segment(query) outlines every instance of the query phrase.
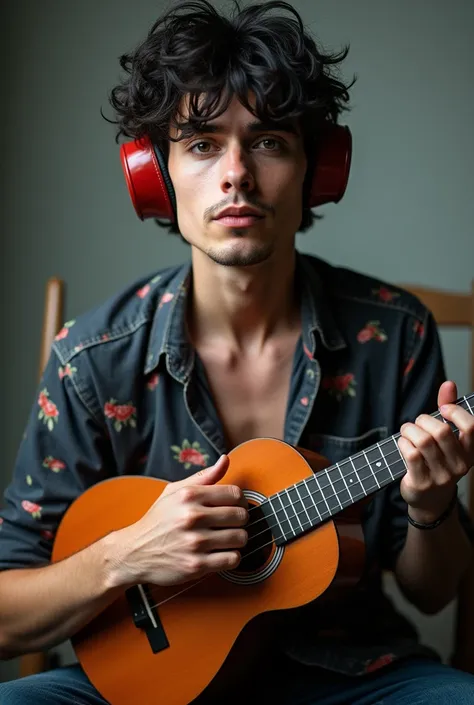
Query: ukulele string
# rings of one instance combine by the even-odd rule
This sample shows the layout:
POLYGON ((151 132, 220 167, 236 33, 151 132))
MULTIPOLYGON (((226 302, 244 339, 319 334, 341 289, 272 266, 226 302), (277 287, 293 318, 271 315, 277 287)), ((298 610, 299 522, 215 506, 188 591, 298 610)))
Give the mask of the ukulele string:
MULTIPOLYGON (((161 601, 149 606, 150 609, 155 609, 168 602, 191 589, 213 575, 215 573, 210 573, 197 581, 177 592, 171 595, 165 599, 161 601)), ((244 558, 246 559, 253 554, 275 543, 273 537, 272 540, 265 543, 252 550, 251 552, 245 554, 244 558)), ((276 527, 278 523, 271 526, 269 524, 266 529, 253 537, 249 540, 252 540, 276 527)), ((388 457, 394 453, 397 453, 404 462, 403 458, 400 452, 397 447, 397 449, 389 453, 384 457, 388 457)), ((255 507, 249 510, 249 514, 253 509, 257 509, 261 506, 270 500, 265 500, 262 504, 255 507)), ((399 433, 398 435, 384 441, 386 442, 393 440, 401 435, 399 433)), ((354 459, 357 457, 361 457, 365 454, 362 452, 352 457, 354 459)), ((252 526, 265 519, 260 519, 248 526, 252 526)), ((355 501, 368 495, 362 493, 355 501)), ((459 433, 459 429, 453 429, 454 434, 459 433)), ((386 463, 388 470, 390 467, 390 463, 386 463)), ((374 476, 375 475, 382 470, 373 472, 374 476)), ((152 588, 149 588, 150 594, 152 594, 152 588)), ((383 440, 379 445, 380 446, 384 444, 383 440)), ((349 474, 356 474, 356 471, 354 471, 349 474)), ((309 493, 310 497, 311 496, 316 493, 309 493)), ((329 499, 333 496, 337 496, 335 492, 329 499)), ((321 523, 326 520, 321 518, 321 523)), ((368 463, 365 467, 371 467, 368 463)), ((365 469, 363 467, 357 470, 365 469)), ((297 514, 304 513, 302 511, 297 514)), ((474 394, 470 396, 474 396, 474 394)), ((341 505, 341 509, 343 508, 341 505)), ((331 514, 328 516, 332 516, 331 514)), ((302 526, 301 521, 300 524, 302 526)))
MULTIPOLYGON (((324 495, 322 491, 319 487, 313 492, 309 491, 306 486, 308 493, 307 497, 312 497, 317 494, 321 492, 322 499, 317 502, 313 501, 313 505, 308 509, 316 509, 319 515, 320 513, 317 507, 317 503, 322 503, 327 504, 327 501, 333 499, 334 497, 338 497, 338 493, 334 492, 330 495, 324 495)), ((366 496, 368 495, 363 491, 360 495, 352 496, 349 490, 349 487, 345 485, 343 489, 344 490, 348 491, 351 496, 352 500, 348 505, 356 502, 366 496)), ((368 464, 356 470, 352 470, 352 471, 343 476, 341 472, 341 476, 344 480, 348 477, 350 482, 350 475, 357 475, 358 471, 365 469, 370 466, 368 464)), ((260 504, 253 507, 248 510, 248 514, 260 508, 266 504, 271 503, 272 499, 268 498, 260 504)), ((372 474, 374 477, 378 474, 387 469, 388 469, 390 473, 390 467, 392 467, 396 464, 394 462, 391 466, 388 462, 385 467, 380 469, 381 470, 372 471, 372 474)), ((250 528, 263 521, 266 521, 266 517, 262 517, 249 524, 245 525, 246 529, 250 528)), ((304 480, 296 482, 294 486, 298 485, 302 486, 306 484, 304 480)), ((282 502, 282 506, 285 510, 290 508, 294 509, 293 505, 285 506, 282 502)), ((397 451, 393 451, 384 456, 387 458, 393 453, 397 453, 397 451)), ((305 512, 303 510, 294 514, 297 516, 305 512)), ((338 511, 344 508, 341 502, 340 507, 338 511)), ((278 524, 273 524, 271 528, 275 528, 278 524)), ((302 504, 302 499, 307 498, 305 497, 299 500, 302 504)), ((275 494, 281 494, 281 491, 275 494)), ((279 508, 277 511, 281 511, 279 508)), ((361 481, 362 488, 363 486, 361 481)), ((328 487, 329 485, 325 486, 328 487)), ((339 497, 338 500, 339 503, 339 497)))
MULTIPOLYGON (((341 463, 338 463, 317 473, 312 477, 300 481, 294 484, 293 487, 301 486, 305 486, 308 493, 307 497, 312 497, 320 491, 322 498, 319 503, 324 502, 327 506, 327 501, 337 497, 340 505, 338 512, 344 508, 339 499, 337 491, 327 497, 319 486, 314 492, 310 492, 307 487, 305 480, 312 479, 317 479, 318 475, 324 474, 328 475, 329 470, 337 468, 342 478, 335 479, 335 483, 343 479, 345 485, 343 491, 347 490, 353 500, 347 506, 358 501, 368 494, 364 492, 354 498, 351 493, 345 481, 348 477, 350 482, 351 476, 356 475, 361 471, 370 467, 373 478, 387 469, 392 477, 391 481, 397 479, 392 476, 390 468, 394 467, 397 462, 402 461, 406 467, 405 462, 398 448, 398 447, 387 454, 384 458, 385 462, 385 466, 379 469, 374 471, 369 463, 367 463, 359 468, 355 468, 349 472, 343 475, 340 467, 341 463), (399 456, 395 462, 392 463, 385 460, 395 453, 399 456)), ((250 508, 247 513, 249 514, 265 505, 270 503, 271 509, 274 509, 271 505, 272 497, 265 500, 260 504, 250 508)), ((267 519, 262 517, 251 523, 244 526, 247 529, 267 519)), ((366 455, 363 451, 351 457, 353 461, 366 455)), ((317 503, 313 500, 314 507, 309 507, 310 509, 315 508, 319 515, 320 513, 317 507, 317 503)), ((370 493, 381 488, 379 485, 377 488, 371 488, 370 493)), ((305 512, 304 510, 294 514, 297 516, 305 512)), ((281 495, 284 490, 276 493, 276 495, 281 495)), ((457 428, 453 430, 455 434, 459 432, 457 428)), ((285 510, 289 508, 281 503, 285 510)), ((275 528, 278 524, 273 524, 271 528, 275 528)), ((384 441, 382 441, 379 446, 383 445, 384 441)), ((347 459, 341 462, 349 462, 347 459)), ((329 477, 331 487, 333 485, 329 477)), ((393 439, 386 439, 387 442, 393 439)), ((361 480, 359 480, 362 487, 363 487, 361 480)), ((293 504, 289 506, 293 509, 293 504)), ((400 434, 396 436, 398 438, 400 434)), ((378 459, 376 462, 380 462, 378 459)))
MULTIPOLYGON (((314 507, 309 507, 309 509, 314 508, 318 515, 318 519, 319 523, 322 523, 332 516, 342 511, 345 507, 338 498, 339 507, 331 511, 327 502, 326 501, 338 496, 337 492, 335 492, 322 500, 319 500, 319 503, 324 502, 329 512, 329 516, 323 516, 317 507, 317 503, 313 501, 314 507)), ((283 502, 281 506, 285 508, 286 518, 281 521, 287 521, 291 527, 291 520, 297 517, 300 527, 303 532, 314 525, 310 523, 309 527, 304 528, 302 521, 298 520, 300 515, 305 514, 309 516, 307 512, 308 507, 297 512, 292 504, 290 507, 284 507, 283 502), (294 513, 292 516, 289 516, 286 510, 291 507, 294 513)), ((267 527, 262 531, 252 536, 247 543, 246 546, 253 540, 269 531, 279 527, 284 537, 287 538, 275 514, 277 522, 273 524, 267 521, 267 527)), ((351 501, 345 506, 349 506, 361 499, 368 496, 367 492, 363 492, 355 497, 351 496, 351 501)), ((266 517, 262 517, 256 521, 242 528, 249 528, 263 521, 266 521, 266 517)), ((255 552, 262 549, 269 544, 268 543, 255 549, 249 553, 244 554, 246 558, 255 552)), ((379 485, 377 488, 373 488, 368 492, 371 494, 381 488, 379 485)), ((377 471, 372 471, 374 476, 381 473, 385 468, 377 471)), ((312 497, 316 492, 321 491, 319 488, 314 493, 308 492, 308 496, 312 497)), ((393 453, 398 452, 394 450, 387 454, 387 458, 393 453)), ((254 507, 256 509, 266 503, 262 501, 262 504, 254 507)), ((354 474, 354 472, 346 474, 348 478, 350 474, 354 474)), ((387 470, 391 465, 387 463, 387 470)), ((322 513, 326 512, 325 508, 322 513)), ((299 501, 303 504, 300 498, 299 501)), ((266 500, 267 503, 270 500, 266 500)), ((364 467, 369 467, 368 465, 364 467)), ((362 482, 361 485, 363 487, 362 482)), ((295 531, 294 534, 296 536, 295 531)))
MULTIPOLYGON (((173 594, 167 598, 153 605, 149 605, 149 609, 154 609, 159 607, 182 594, 193 588, 197 585, 201 583, 213 575, 212 573, 206 575, 202 578, 192 583, 192 584, 173 594)), ((148 588, 151 595, 153 594, 152 588, 148 588)))
MULTIPOLYGON (((157 603, 150 606, 150 609, 157 608, 169 601, 182 594, 196 585, 200 583, 212 574, 208 575, 189 586, 173 594, 167 598, 157 603)), ((247 544, 247 547, 249 543, 258 537, 270 531, 274 528, 278 526, 278 522, 272 525, 268 524, 266 528, 261 532, 250 538, 247 544)), ((245 558, 249 557, 249 556, 258 551, 259 551, 273 543, 273 537, 272 540, 257 547, 250 552, 245 554, 245 558)), ((247 526, 247 528, 254 526, 262 521, 265 521, 265 517, 258 520, 247 526)), ((249 514, 253 509, 257 509, 270 500, 267 500, 260 505, 259 505, 249 510, 249 514)), ((360 498, 366 496, 363 492, 355 501, 360 498)), ((303 513, 301 510, 297 515, 295 511, 296 516, 303 513)), ((149 589, 150 593, 152 594, 152 589, 149 589)), ((309 493, 311 496, 316 493, 309 493)), ((320 517, 322 522, 324 520, 320 517)), ((391 454, 390 452, 386 457, 391 454)), ((396 450, 391 452, 397 452, 396 450)))
MULTIPOLYGON (((303 486, 306 484, 305 480, 311 479, 309 480, 317 479, 318 475, 322 474, 326 474, 329 469, 325 469, 311 477, 299 481, 289 488, 290 489, 297 486, 303 486)), ((367 464, 357 469, 353 469, 345 475, 340 472, 342 480, 349 478, 353 475, 357 475, 358 472, 365 469, 371 465, 367 464)), ((321 488, 318 487, 313 493, 308 490, 308 497, 312 497, 320 491, 322 496, 329 500, 338 495, 337 492, 327 496, 323 495, 321 488)), ((271 504, 272 497, 266 499, 260 504, 253 507, 248 510, 248 514, 261 507, 269 503, 271 504)), ((377 471, 372 471, 372 475, 375 476, 384 470, 394 466, 395 463, 391 466, 388 462, 385 467, 377 471)), ((260 522, 265 520, 265 516, 250 524, 246 524, 246 528, 250 528, 260 522)), ((354 499, 355 501, 367 495, 363 493, 354 499)), ((392 454, 398 452, 394 450, 389 453, 384 457, 388 458, 392 454)), ((278 495, 282 494, 286 490, 282 490, 274 494, 278 495)), ((324 503, 324 498, 319 501, 324 503)), ((356 459, 356 456, 352 457, 356 459)), ((286 510, 289 507, 285 507, 286 510)), ((334 481, 339 481, 339 479, 334 481)), ((345 485, 344 490, 346 489, 345 485)), ((348 486, 347 489, 349 492, 348 486)))
MULTIPOLYGON (((329 508, 329 506, 324 499, 317 502, 326 504, 327 508, 322 511, 322 514, 317 507, 317 503, 313 501, 313 506, 308 509, 315 509, 318 515, 318 519, 321 523, 327 520, 328 518, 341 511, 345 508, 338 498, 338 501, 340 505, 336 510, 332 512, 329 508), (323 516, 324 513, 329 510, 329 516, 323 516)), ((267 525, 265 529, 254 535, 250 537, 246 545, 247 546, 253 540, 269 531, 278 527, 281 529, 281 526, 277 519, 276 523, 272 524, 268 521, 265 516, 241 528, 247 529, 254 526, 263 521, 267 521, 267 525)), ((298 520, 300 515, 305 514, 309 516, 307 512, 308 507, 296 512, 294 505, 290 505, 293 513, 290 517, 287 513, 288 518, 282 519, 282 521, 288 521, 291 527, 291 523, 290 520, 297 518, 300 526, 303 531, 305 530, 302 521, 298 520)), ((345 506, 349 506, 354 503, 367 496, 367 493, 363 492, 358 495, 354 496, 351 495, 351 502, 345 506)), ((336 492, 327 497, 326 500, 329 500, 337 496, 336 492)), ((318 492, 318 490, 312 493, 310 491, 307 496, 311 497, 318 492)), ((251 509, 257 509, 266 502, 262 502, 262 504, 257 506, 251 509)), ((256 550, 259 550, 265 546, 255 549, 252 553, 256 550)), ((380 473, 382 471, 375 471, 374 474, 380 473)), ((285 510, 289 509, 290 507, 284 507, 285 510)), ((252 555, 246 553, 245 556, 252 555)), ((311 522, 309 526, 313 526, 311 522)), ((300 500, 301 504, 303 502, 300 500)), ((386 457, 388 457, 389 453, 386 457)), ((376 489, 380 489, 379 487, 376 489)), ((267 502, 270 500, 266 500, 267 502)), ((253 510, 249 510, 249 512, 253 510)))

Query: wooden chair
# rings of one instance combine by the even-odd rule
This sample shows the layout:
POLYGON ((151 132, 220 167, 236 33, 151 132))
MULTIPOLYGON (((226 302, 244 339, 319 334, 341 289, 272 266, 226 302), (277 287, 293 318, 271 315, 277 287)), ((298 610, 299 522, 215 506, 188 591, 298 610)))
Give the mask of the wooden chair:
MULTIPOLYGON (((467 328, 470 332, 471 339, 469 389, 458 392, 467 394, 474 393, 474 279, 470 293, 458 293, 403 284, 401 286, 417 296, 433 314, 437 324, 440 328, 447 327, 452 328, 456 327, 467 328)), ((474 673, 474 555, 470 569, 461 586, 458 597, 455 630, 455 644, 452 665, 470 673, 474 673)), ((474 520, 474 483, 473 470, 469 479, 468 509, 474 520)))
MULTIPOLYGON (((40 377, 48 360, 52 343, 62 324, 63 318, 64 294, 64 282, 56 277, 52 277, 47 282, 46 287, 41 342, 39 361, 39 370, 38 375, 40 377)), ((35 674, 46 670, 49 666, 49 661, 47 652, 39 652, 25 655, 20 658, 20 677, 35 674)))

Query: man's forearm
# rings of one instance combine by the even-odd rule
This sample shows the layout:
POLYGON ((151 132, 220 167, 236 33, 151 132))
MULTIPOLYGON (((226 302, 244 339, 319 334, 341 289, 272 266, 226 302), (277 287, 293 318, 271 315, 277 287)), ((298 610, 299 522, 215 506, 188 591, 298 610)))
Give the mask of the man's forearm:
POLYGON ((421 530, 409 525, 405 545, 398 558, 395 573, 398 584, 406 597, 422 611, 429 614, 436 613, 451 601, 456 595, 460 580, 473 557, 473 548, 459 520, 456 509, 440 526, 432 530, 421 530))
POLYGON ((6 570, 0 573, 0 659, 9 659, 29 652, 52 647, 69 638, 98 614, 118 596, 120 589, 112 586, 110 579, 112 543, 108 536, 96 543, 60 562, 39 568, 6 570))

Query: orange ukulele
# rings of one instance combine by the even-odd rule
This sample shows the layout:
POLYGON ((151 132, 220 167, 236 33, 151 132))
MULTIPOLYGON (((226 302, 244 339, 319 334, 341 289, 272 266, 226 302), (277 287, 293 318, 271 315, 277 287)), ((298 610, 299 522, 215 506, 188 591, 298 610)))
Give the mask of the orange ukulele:
MULTIPOLYGON (((142 705, 186 705, 198 696, 218 674, 242 631, 253 618, 264 613, 301 606, 315 600, 338 581, 347 584, 358 579, 363 566, 363 540, 358 518, 361 501, 405 474, 406 469, 396 442, 397 434, 330 467, 323 457, 275 439, 257 439, 242 443, 229 454, 230 466, 222 482, 241 486, 249 502, 248 540, 238 569, 230 572, 215 573, 184 585, 164 588, 154 585, 138 585, 127 590, 107 608, 71 639, 76 654, 89 679, 110 705, 128 705, 137 701, 142 705)), ((51 560, 58 561, 82 549, 111 532, 139 520, 161 494, 167 483, 156 478, 122 476, 98 483, 81 495, 66 512, 57 532, 51 560)), ((474 414, 473 394, 455 402, 474 414)))

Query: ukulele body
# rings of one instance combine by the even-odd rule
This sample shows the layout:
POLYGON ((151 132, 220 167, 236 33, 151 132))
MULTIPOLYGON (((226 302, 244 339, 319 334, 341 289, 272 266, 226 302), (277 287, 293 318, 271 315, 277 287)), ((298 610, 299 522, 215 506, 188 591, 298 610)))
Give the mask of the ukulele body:
MULTIPOLYGON (((337 515, 336 522, 330 520, 280 547, 272 543, 242 562, 245 566, 229 573, 209 575, 203 580, 172 587, 147 586, 146 604, 151 610, 166 644, 154 652, 147 632, 135 624, 128 592, 124 592, 108 607, 71 639, 78 659, 92 683, 111 705, 129 705, 132 701, 145 705, 187 705, 209 686, 222 667, 231 651, 234 659, 240 633, 254 617, 277 610, 286 610, 307 604, 325 593, 331 595, 354 586, 362 573, 365 557, 360 515, 364 502, 359 502, 337 515)), ((126 476, 107 480, 91 487, 70 506, 59 527, 53 548, 52 561, 62 560, 110 533, 134 523, 144 515, 166 487, 167 483, 150 477, 126 476)), ((239 485, 246 493, 251 507, 268 497, 328 466, 328 462, 321 456, 273 439, 257 439, 241 444, 229 454, 230 466, 222 483, 239 485)), ((246 640, 246 647, 252 641, 255 654, 262 648, 253 637, 246 640)), ((252 658, 253 652, 245 648, 246 658, 252 658)))

